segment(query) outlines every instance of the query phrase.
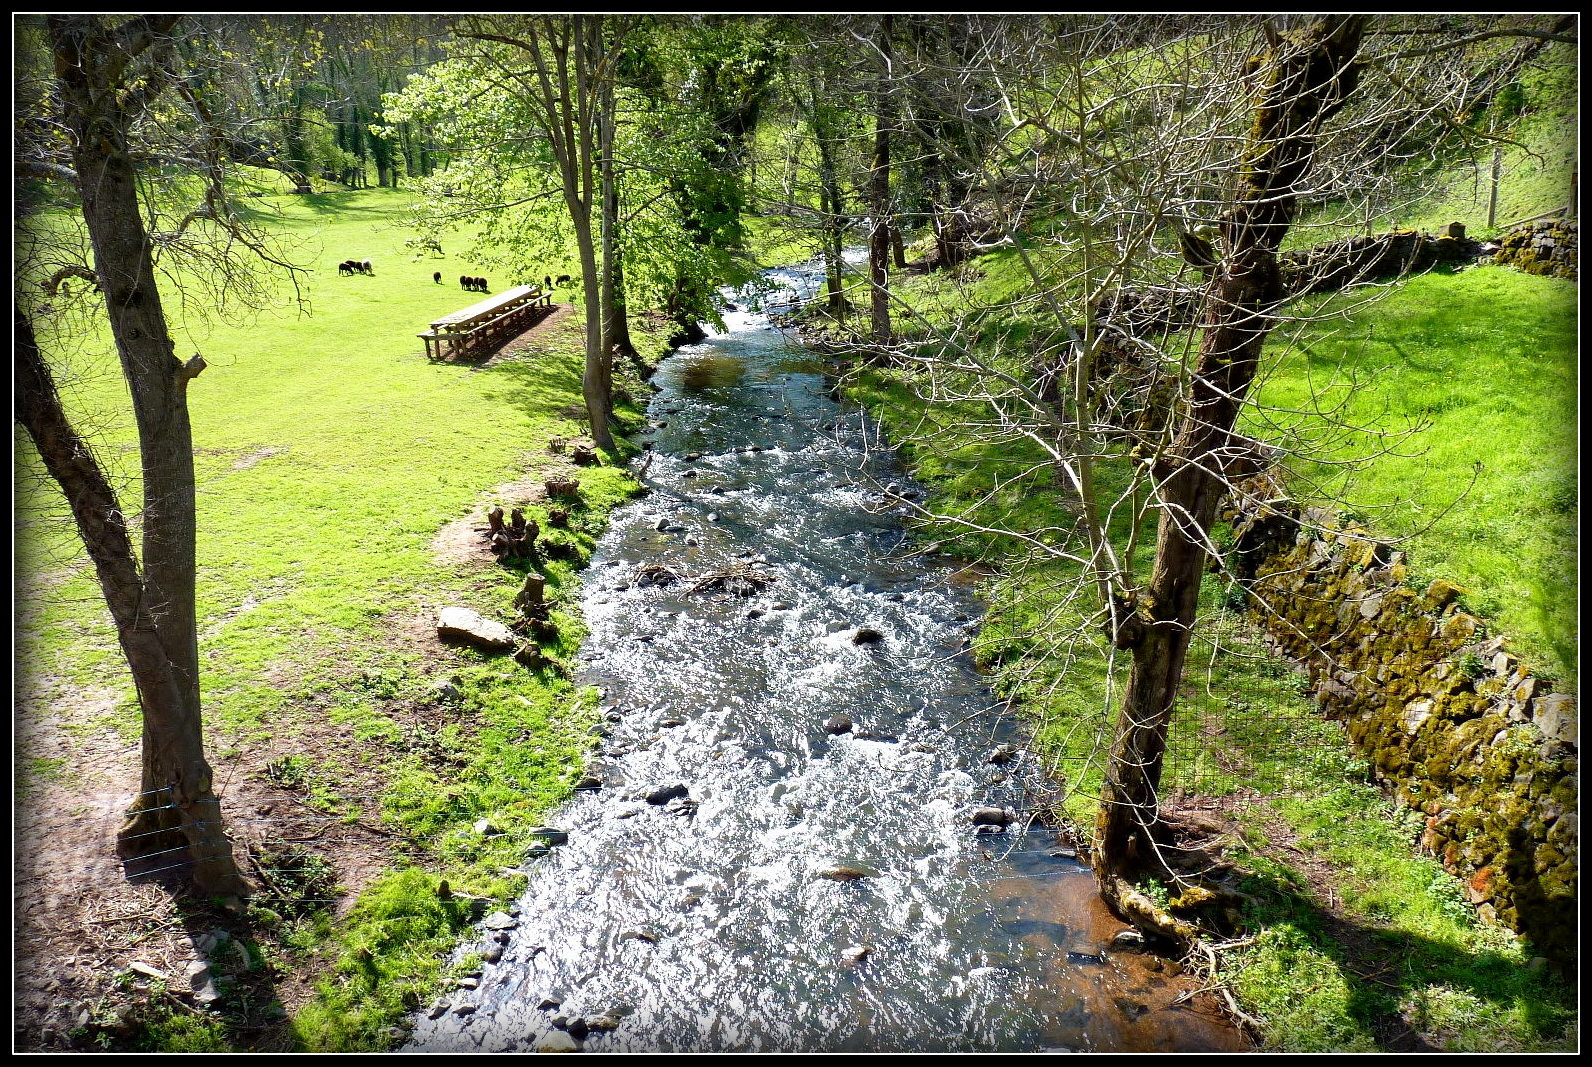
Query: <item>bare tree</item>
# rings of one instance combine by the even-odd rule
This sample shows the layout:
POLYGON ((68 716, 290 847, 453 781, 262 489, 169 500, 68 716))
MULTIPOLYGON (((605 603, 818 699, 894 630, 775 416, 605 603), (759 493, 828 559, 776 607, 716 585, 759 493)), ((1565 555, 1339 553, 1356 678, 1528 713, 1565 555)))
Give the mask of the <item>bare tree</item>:
MULTIPOLYGON (((1141 877, 1173 877, 1160 808, 1165 743, 1195 630, 1199 590, 1208 565, 1226 566, 1213 534, 1219 505, 1253 472, 1307 439, 1332 412, 1300 413, 1301 440, 1268 447, 1238 432, 1268 335, 1303 312, 1288 301, 1313 287, 1310 277, 1288 277, 1280 251, 1303 211, 1334 237, 1363 231, 1384 207, 1377 175, 1400 150, 1387 139, 1392 128, 1410 150, 1460 126, 1454 104, 1476 91, 1455 48, 1495 40, 1493 34, 1442 30, 1447 47, 1367 55, 1368 16, 1330 15, 1210 21, 1119 16, 1005 21, 980 27, 990 41, 961 49, 988 64, 978 81, 998 86, 1005 125, 988 161, 963 154, 954 141, 935 146, 966 173, 980 175, 978 192, 1030 274, 1033 291, 1000 308, 975 308, 949 331, 916 322, 920 343, 895 350, 925 396, 964 439, 1013 442, 1001 491, 1045 480, 1070 495, 1070 530, 1015 527, 979 511, 933 517, 1017 540, 1036 560, 1064 562, 1076 578, 1049 605, 1065 655, 1126 656, 1129 665, 1114 726, 1084 724, 1107 751, 1094 837, 1096 869, 1103 893, 1124 915, 1169 933, 1190 933, 1132 887, 1141 877), (981 337, 993 314, 1022 319, 1027 343, 1022 351, 981 337)), ((911 308, 897 305, 897 323, 911 320, 911 308)))

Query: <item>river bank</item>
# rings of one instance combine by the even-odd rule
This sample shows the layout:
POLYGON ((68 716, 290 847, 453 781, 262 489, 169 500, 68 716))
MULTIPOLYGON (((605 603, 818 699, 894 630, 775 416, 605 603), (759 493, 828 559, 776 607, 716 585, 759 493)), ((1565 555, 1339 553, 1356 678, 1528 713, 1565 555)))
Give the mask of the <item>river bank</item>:
MULTIPOLYGON (((883 488, 901 474, 860 413, 837 405, 808 353, 788 348, 747 293, 724 334, 680 351, 660 369, 651 414, 646 497, 615 512, 586 582, 585 611, 591 630, 579 680, 602 687, 605 725, 592 788, 559 812, 523 898, 485 921, 482 939, 457 957, 458 989, 416 1017, 412 1050, 579 1048, 617 1051, 1244 1048, 1156 959, 1111 944, 1120 929, 1096 904, 1091 880, 1064 841, 1031 821, 1045 812, 1044 783, 1012 720, 1000 714, 965 650, 978 610, 953 567, 917 559, 883 488)), ((779 271, 782 286, 811 286, 810 276, 779 271)))

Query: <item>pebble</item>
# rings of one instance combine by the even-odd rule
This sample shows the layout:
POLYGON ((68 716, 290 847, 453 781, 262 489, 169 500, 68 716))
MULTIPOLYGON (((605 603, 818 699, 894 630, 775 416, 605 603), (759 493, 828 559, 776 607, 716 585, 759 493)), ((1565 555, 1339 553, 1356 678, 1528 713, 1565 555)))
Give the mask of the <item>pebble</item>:
POLYGON ((1121 930, 1113 936, 1109 944, 1110 948, 1116 950, 1135 950, 1142 949, 1146 942, 1144 934, 1138 930, 1129 928, 1121 930))
POLYGON ((674 799, 688 797, 689 791, 685 784, 675 784, 656 788, 645 795, 646 802, 655 805, 662 805, 674 799))
POLYGON ((1010 763, 1018 757, 1018 751, 1015 746, 1008 744, 1003 744, 994 749, 987 757, 986 762, 991 764, 1002 765, 1010 763))

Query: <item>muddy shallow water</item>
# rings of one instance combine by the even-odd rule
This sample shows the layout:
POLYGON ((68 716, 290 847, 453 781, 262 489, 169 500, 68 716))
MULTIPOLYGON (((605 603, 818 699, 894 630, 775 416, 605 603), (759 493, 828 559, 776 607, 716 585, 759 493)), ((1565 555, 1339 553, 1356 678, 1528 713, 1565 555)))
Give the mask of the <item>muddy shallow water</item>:
MULTIPOLYGON (((459 990, 417 1017, 410 1051, 533 1050, 556 1029, 572 1032, 587 1051, 1240 1050, 1243 1039, 1195 1002, 1171 1006, 1185 986, 1159 975, 1151 958, 1105 950, 1120 925, 1099 906, 1091 877, 1046 830, 1021 831, 1044 785, 1018 734, 964 654, 979 609, 950 567, 914 557, 884 487, 912 490, 859 413, 838 406, 805 354, 770 327, 746 293, 747 310, 728 315, 728 331, 670 357, 657 375, 647 496, 616 513, 585 581, 582 605, 590 626, 581 679, 604 689, 610 733, 591 767, 605 787, 580 794, 552 820, 569 839, 526 863, 531 882, 511 916, 499 916, 473 948, 501 958, 482 967, 477 988, 459 990), (1016 821, 1002 833, 976 834, 970 814, 985 805, 1010 809, 1016 821), (702 578, 733 573, 763 587, 748 597, 697 586, 702 578)), ((805 292, 814 275, 799 268, 771 274, 776 283, 805 292)))

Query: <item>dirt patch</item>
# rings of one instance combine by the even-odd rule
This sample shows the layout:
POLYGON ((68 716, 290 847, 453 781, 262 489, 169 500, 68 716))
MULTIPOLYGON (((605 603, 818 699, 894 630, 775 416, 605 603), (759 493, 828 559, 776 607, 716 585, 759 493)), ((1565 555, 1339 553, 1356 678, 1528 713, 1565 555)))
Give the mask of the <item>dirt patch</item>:
POLYGON ((239 471, 248 469, 265 459, 284 453, 289 450, 284 446, 267 446, 247 453, 232 463, 232 471, 239 471))
POLYGON ((504 361, 546 353, 548 344, 559 335, 576 335, 584 342, 585 323, 582 318, 575 317, 573 305, 556 304, 551 313, 532 327, 507 342, 491 357, 482 363, 482 367, 489 367, 504 361))
MULTIPOLYGON (((433 538, 430 548, 434 559, 442 563, 459 566, 496 564, 496 558, 490 548, 486 535, 489 530, 487 515, 491 508, 501 506, 507 512, 517 506, 536 506, 547 501, 546 481, 558 478, 574 478, 577 470, 574 464, 565 460, 550 460, 539 464, 537 476, 504 483, 485 495, 467 516, 444 525, 433 538)), ((571 439, 566 446, 566 452, 578 446, 594 447, 589 440, 571 439)))

